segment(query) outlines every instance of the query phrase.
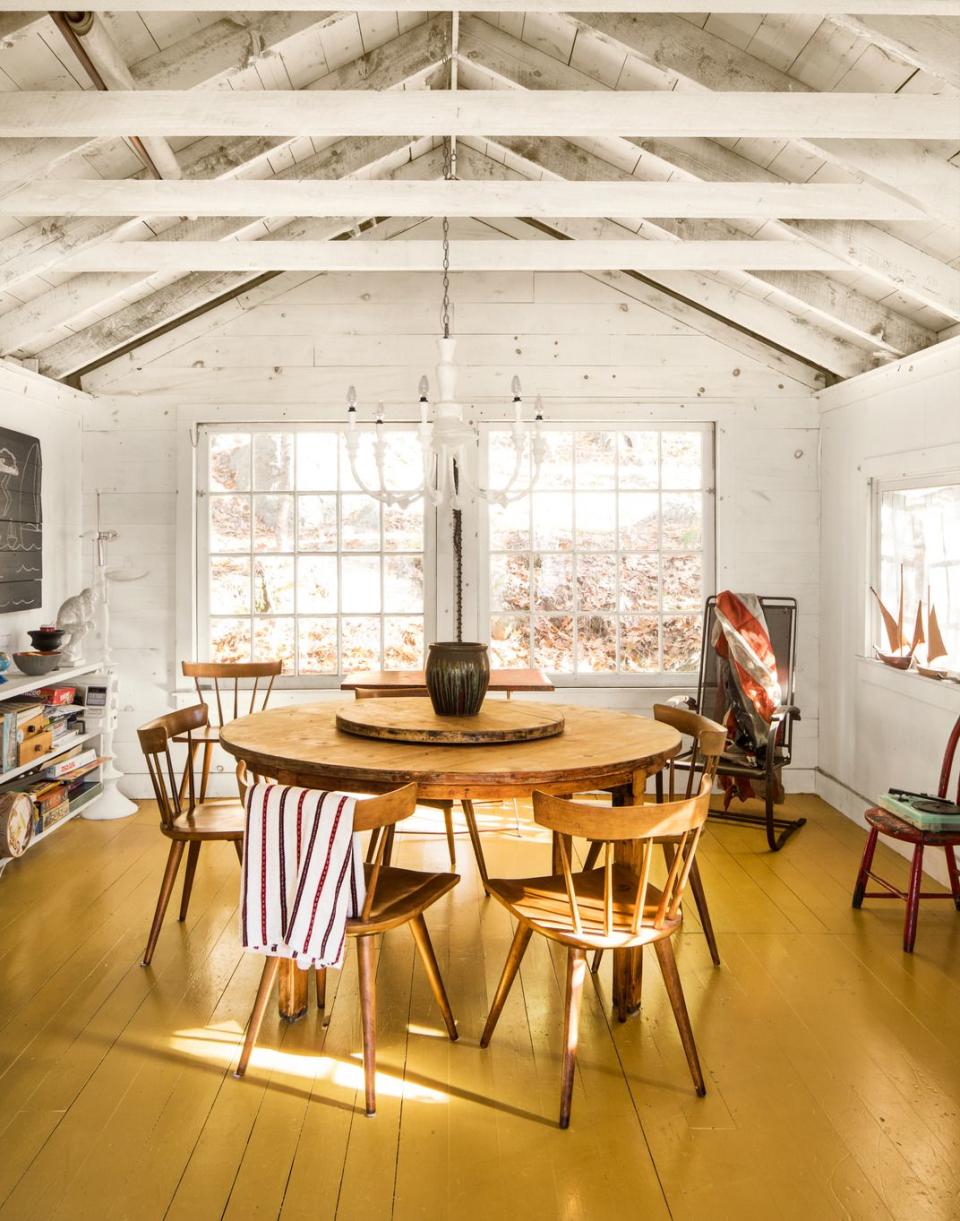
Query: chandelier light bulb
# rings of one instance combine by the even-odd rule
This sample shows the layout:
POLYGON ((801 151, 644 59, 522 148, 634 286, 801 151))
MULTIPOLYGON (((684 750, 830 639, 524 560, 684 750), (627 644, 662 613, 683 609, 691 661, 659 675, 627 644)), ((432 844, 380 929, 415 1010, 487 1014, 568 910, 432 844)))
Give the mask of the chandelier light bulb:
POLYGON ((418 390, 419 398, 422 403, 428 401, 429 389, 429 381, 426 375, 422 375, 419 381, 418 390))
POLYGON ((518 401, 521 395, 521 384, 518 376, 514 375, 511 382, 511 391, 514 401, 518 401))
POLYGON ((357 403, 357 394, 355 386, 351 385, 348 388, 346 402, 347 400, 348 410, 352 411, 356 411, 357 403))

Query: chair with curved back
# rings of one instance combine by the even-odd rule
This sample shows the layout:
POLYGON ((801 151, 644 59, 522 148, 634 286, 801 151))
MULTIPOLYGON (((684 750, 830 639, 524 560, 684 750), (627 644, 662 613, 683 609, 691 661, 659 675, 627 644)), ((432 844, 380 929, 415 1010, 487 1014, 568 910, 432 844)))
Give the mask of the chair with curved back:
MULTIPOLYGON (((456 853, 453 820, 453 811, 454 803, 452 799, 434 799, 418 798, 417 804, 422 807, 439 810, 443 813, 448 850, 451 868, 456 869, 456 853)), ((427 688, 412 688, 398 692, 387 688, 366 688, 356 687, 355 692, 356 699, 397 698, 421 698, 427 696, 427 688)), ((372 840, 367 860, 371 860, 374 847, 372 840)))
MULTIPOLYGON (((670 939, 682 924, 681 903, 709 806, 711 780, 703 778, 698 795, 669 803, 609 808, 590 806, 536 792, 533 797, 534 820, 557 835, 561 872, 544 878, 490 879, 490 893, 517 919, 517 928, 481 1039, 481 1047, 488 1046, 533 932, 567 946, 567 961, 559 1126, 565 1129, 569 1124, 578 1035, 579 1013, 588 950, 631 949, 653 943, 698 1096, 705 1093, 703 1077, 670 939), (601 868, 572 872, 572 836, 583 836, 602 845, 604 858, 601 868), (654 846, 668 842, 672 848, 672 861, 662 890, 649 882, 654 846), (623 847, 629 842, 636 865, 613 861, 613 844, 623 847)), ((721 747, 705 734, 704 743, 712 751, 721 747)))
MULTIPOLYGON (((685 766, 677 768, 678 758, 672 758, 666 768, 668 801, 676 800, 676 773, 682 770, 686 773, 684 796, 689 799, 694 793, 695 780, 698 785, 705 777, 714 783, 721 755, 720 750, 712 754, 710 749, 719 740, 717 735, 727 733, 722 725, 687 709, 666 704, 656 704, 653 709, 654 718, 677 729, 681 734, 692 739, 691 748, 679 758, 685 766)), ((695 859, 690 870, 689 885, 714 966, 720 964, 719 950, 699 869, 698 863, 695 859)), ((595 864, 602 844, 593 843, 585 859, 585 868, 592 868, 595 864)), ((664 771, 655 776, 657 802, 662 802, 664 797, 664 771)), ((594 956, 591 969, 594 974, 599 968, 603 952, 598 950, 594 956)), ((672 848, 666 841, 663 846, 669 868, 672 848)))
POLYGON ((215 841, 231 842, 241 860, 244 829, 243 805, 235 798, 206 800, 197 793, 193 765, 197 748, 206 741, 209 728, 209 712, 205 702, 160 716, 137 730, 138 738, 147 765, 160 815, 162 833, 171 841, 162 884, 141 965, 148 966, 151 961, 185 848, 188 852, 179 917, 179 921, 185 921, 201 845, 215 841), (170 750, 172 741, 188 743, 188 758, 182 784, 178 785, 170 750))
MULTIPOLYGON (((241 715, 248 715, 266 708, 277 676, 282 673, 283 663, 280 659, 253 662, 181 662, 183 675, 194 680, 198 701, 206 704, 211 686, 203 686, 200 680, 211 680, 217 712, 217 724, 209 724, 203 732, 194 735, 188 750, 188 761, 191 765, 198 750, 202 747, 203 755, 199 795, 200 802, 206 799, 214 747, 219 743, 220 727, 241 715), (232 716, 224 714, 224 701, 229 698, 232 687, 232 716), (248 703, 245 690, 240 684, 247 680, 253 680, 248 703), (267 680, 265 688, 260 687, 261 680, 267 680), (220 690, 222 681, 226 690, 220 690)), ((242 798, 245 786, 242 766, 238 771, 238 782, 242 798)), ((186 782, 186 769, 180 788, 180 797, 184 797, 186 782)), ((180 736, 175 741, 185 742, 187 738, 180 736)))
MULTIPOLYGON (((375 1114, 376 988, 374 954, 374 936, 408 923, 450 1039, 454 1041, 459 1037, 424 917, 423 912, 456 885, 460 877, 450 873, 426 873, 391 867, 385 860, 390 834, 398 822, 414 813, 417 802, 415 784, 355 803, 354 832, 371 831, 377 848, 372 862, 365 865, 366 895, 360 917, 347 920, 346 936, 356 939, 359 974, 366 1114, 375 1114)), ((235 1075, 244 1076, 282 959, 267 956, 235 1075)), ((318 1004, 325 993, 318 970, 318 1004)))

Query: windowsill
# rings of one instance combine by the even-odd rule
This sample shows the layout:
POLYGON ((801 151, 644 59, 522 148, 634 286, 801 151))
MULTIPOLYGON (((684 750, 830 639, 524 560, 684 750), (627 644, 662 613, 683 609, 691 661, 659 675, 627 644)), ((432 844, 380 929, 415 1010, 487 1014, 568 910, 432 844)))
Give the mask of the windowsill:
POLYGON ((925 676, 914 670, 898 670, 874 658, 858 656, 856 661, 863 678, 872 685, 906 698, 954 711, 960 707, 960 681, 947 679, 939 680, 925 676))

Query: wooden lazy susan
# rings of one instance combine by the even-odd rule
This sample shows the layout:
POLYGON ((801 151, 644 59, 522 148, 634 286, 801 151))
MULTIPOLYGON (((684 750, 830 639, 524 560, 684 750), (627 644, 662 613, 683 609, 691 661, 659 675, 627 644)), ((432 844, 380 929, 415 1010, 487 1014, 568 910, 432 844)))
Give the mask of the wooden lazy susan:
POLYGON ((553 737, 563 732, 564 718, 561 712, 546 705, 522 701, 486 700, 477 716, 465 717, 437 716, 428 698, 405 698, 401 697, 359 701, 341 708, 336 715, 336 727, 344 732, 375 739, 453 745, 477 745, 519 742, 553 737))

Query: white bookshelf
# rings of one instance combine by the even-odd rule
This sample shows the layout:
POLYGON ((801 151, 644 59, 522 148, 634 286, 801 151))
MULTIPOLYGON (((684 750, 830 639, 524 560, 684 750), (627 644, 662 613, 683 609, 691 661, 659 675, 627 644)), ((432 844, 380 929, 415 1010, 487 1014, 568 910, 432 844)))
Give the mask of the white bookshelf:
MULTIPOLYGON (((99 663, 90 663, 84 665, 62 668, 42 676, 29 676, 5 672, 6 682, 0 684, 0 711, 5 700, 26 696, 41 688, 71 684, 75 679, 102 673, 99 663)), ((0 785, 39 771, 75 746, 101 741, 103 731, 99 730, 71 733, 64 736, 49 753, 0 774, 0 785)), ((96 786, 78 795, 71 803, 69 813, 49 828, 33 838, 27 850, 27 855, 32 848, 89 807, 104 792, 101 777, 102 768, 98 768, 85 776, 96 786)), ((0 874, 10 861, 5 858, 0 860, 0 874)), ((98 714, 104 710, 97 708, 98 714)))

